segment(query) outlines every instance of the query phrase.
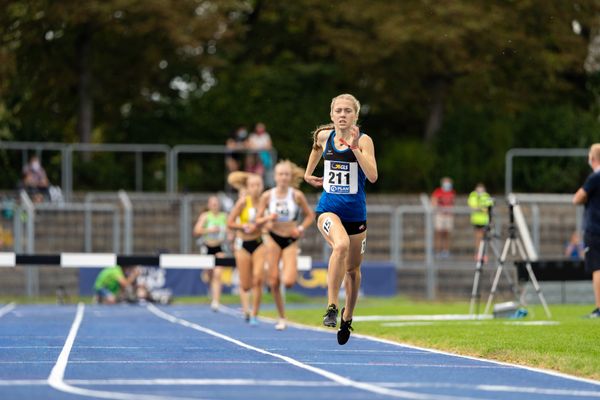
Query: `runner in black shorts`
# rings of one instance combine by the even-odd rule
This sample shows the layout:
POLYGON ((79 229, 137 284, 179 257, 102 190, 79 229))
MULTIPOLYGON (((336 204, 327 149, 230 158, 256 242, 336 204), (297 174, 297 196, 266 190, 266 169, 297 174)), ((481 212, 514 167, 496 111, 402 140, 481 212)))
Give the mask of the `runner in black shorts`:
POLYGON ((360 287, 361 277, 360 267, 366 247, 367 223, 365 184, 368 179, 372 184, 377 180, 378 175, 373 142, 371 137, 361 132, 356 125, 361 105, 353 95, 343 94, 333 98, 330 107, 330 116, 333 123, 316 129, 313 136, 313 144, 306 169, 305 180, 314 187, 324 188, 316 209, 318 216, 317 225, 323 237, 331 247, 332 251, 328 265, 328 307, 323 320, 324 326, 337 327, 339 291, 343 280, 345 282, 346 296, 345 305, 342 309, 340 327, 337 334, 338 343, 344 345, 350 337, 352 318, 360 287), (323 177, 318 177, 313 174, 322 156, 324 163, 323 177))
POLYGON ((244 193, 239 198, 228 216, 227 223, 229 228, 236 231, 234 250, 236 264, 240 279, 240 297, 244 311, 247 315, 247 321, 252 325, 258 325, 257 315, 259 311, 263 288, 265 264, 265 249, 262 238, 262 227, 257 220, 257 206, 264 187, 262 176, 256 174, 238 171, 228 175, 228 183, 233 187, 244 193), (250 315, 247 294, 251 289, 253 296, 253 307, 250 315))
POLYGON ((278 331, 286 328, 284 304, 280 288, 282 280, 285 287, 290 288, 295 284, 297 277, 297 258, 299 250, 298 240, 302 235, 304 231, 312 222, 314 212, 309 206, 304 194, 297 188, 303 178, 304 170, 287 160, 278 162, 274 170, 275 187, 264 192, 260 198, 258 210, 259 220, 270 221, 269 235, 265 243, 267 256, 268 272, 268 280, 279 315, 279 319, 275 327, 278 331), (301 210, 304 218, 299 221, 300 212, 301 210), (281 261, 283 270, 278 269, 281 261), (262 216, 265 211, 269 211, 267 215, 262 216))

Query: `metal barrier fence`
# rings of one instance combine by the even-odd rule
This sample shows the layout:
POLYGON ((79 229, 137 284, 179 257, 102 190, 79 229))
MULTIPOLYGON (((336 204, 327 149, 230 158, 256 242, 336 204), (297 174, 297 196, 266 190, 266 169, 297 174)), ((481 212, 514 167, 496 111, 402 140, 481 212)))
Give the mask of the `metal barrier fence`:
POLYGON ((584 148, 569 148, 565 149, 553 148, 515 148, 508 150, 505 156, 505 196, 513 192, 513 181, 514 159, 520 157, 587 157, 590 149, 584 148))
MULTIPOLYGON (((162 144, 91 144, 47 142, 22 142, 0 141, 0 150, 14 150, 22 152, 22 165, 26 164, 28 157, 28 152, 33 151, 39 154, 44 151, 57 151, 61 153, 61 187, 66 199, 70 201, 73 190, 73 153, 103 152, 124 153, 131 153, 135 155, 135 183, 136 191, 141 191, 143 187, 143 155, 152 153, 161 154, 164 158, 165 191, 171 193, 177 193, 179 174, 178 168, 180 156, 186 154, 220 154, 225 156, 233 151, 222 145, 179 145, 172 147, 162 144)), ((513 192, 513 182, 514 162, 515 158, 524 157, 586 157, 590 149, 582 148, 556 149, 552 148, 514 148, 508 150, 505 156, 505 195, 513 192)), ((232 150, 238 153, 257 153, 257 150, 232 150)), ((277 154, 276 150, 271 150, 271 156, 274 165, 277 159, 277 154)))
MULTIPOLYGON (((22 166, 27 164, 29 152, 34 152, 38 155, 45 151, 58 151, 61 155, 61 179, 60 186, 64 197, 67 201, 71 201, 74 190, 73 183, 73 157, 75 153, 92 153, 96 152, 113 153, 130 153, 135 155, 135 166, 134 171, 136 191, 141 192, 143 188, 143 156, 149 154, 159 154, 163 156, 165 183, 165 192, 174 193, 178 192, 179 173, 178 169, 180 156, 185 154, 206 155, 212 154, 223 155, 223 161, 228 153, 258 153, 264 150, 233 150, 221 145, 179 145, 172 147, 162 144, 97 144, 42 142, 22 142, 0 141, 0 150, 13 150, 22 152, 22 166)), ((277 153, 274 149, 270 151, 273 166, 277 160, 277 153)), ((266 172, 267 181, 271 180, 272 169, 266 172)), ((226 173, 224 168, 224 179, 226 173)))
MULTIPOLYGON (((121 191, 105 193, 87 192, 83 203, 33 203, 23 191, 19 202, 13 204, 13 227, 14 244, 4 249, 26 254, 68 251, 84 252, 101 251, 121 252, 125 254, 155 254, 159 250, 168 252, 189 254, 197 252, 193 243, 192 229, 197 217, 205 205, 209 194, 131 193, 121 191)), ((455 226, 451 257, 439 257, 435 252, 434 227, 434 212, 427 196, 421 195, 421 205, 368 204, 369 226, 368 250, 365 256, 367 262, 390 261, 400 270, 425 270, 426 293, 428 298, 435 298, 439 270, 456 268, 465 269, 474 268, 475 249, 468 207, 454 207, 455 226)), ((536 251, 544 257, 562 256, 565 244, 571 233, 581 229, 582 209, 571 205, 571 195, 548 195, 518 194, 517 198, 529 223, 536 251)), ((313 224, 307 231, 302 245, 303 253, 317 260, 328 260, 329 250, 313 224)), ((495 208, 494 227, 496 241, 506 237, 508 217, 499 203, 495 208)), ((31 296, 37 293, 37 269, 28 269, 26 292, 31 296)))

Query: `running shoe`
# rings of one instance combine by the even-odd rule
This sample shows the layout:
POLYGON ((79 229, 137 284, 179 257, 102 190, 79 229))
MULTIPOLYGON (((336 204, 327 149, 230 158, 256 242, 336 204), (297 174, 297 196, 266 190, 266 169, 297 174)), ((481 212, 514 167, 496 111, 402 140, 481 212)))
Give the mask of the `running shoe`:
POLYGON ((250 313, 248 312, 244 312, 244 318, 245 322, 249 323, 250 319, 250 313))
POLYGON ((596 308, 596 309, 591 312, 591 313, 586 316, 588 318, 592 318, 592 319, 596 318, 600 318, 600 308, 596 308))
POLYGON ((326 312, 323 317, 323 325, 329 327, 334 327, 334 329, 337 325, 337 318, 339 310, 338 309, 335 304, 330 304, 326 312))
POLYGON ((341 318, 340 327, 340 328, 337 333, 337 339, 339 344, 342 345, 346 344, 348 342, 351 332, 353 329, 351 325, 352 323, 352 319, 348 320, 349 321, 344 321, 343 317, 345 308, 342 308, 341 315, 340 320, 341 318))
POLYGON ((252 326, 256 326, 258 325, 258 321, 256 316, 250 316, 249 320, 249 324, 252 326))
POLYGON ((210 306, 213 312, 217 312, 219 309, 219 302, 215 300, 212 300, 210 306))
POLYGON ((280 331, 286 329, 286 321, 284 318, 280 318, 275 326, 275 329, 280 331))

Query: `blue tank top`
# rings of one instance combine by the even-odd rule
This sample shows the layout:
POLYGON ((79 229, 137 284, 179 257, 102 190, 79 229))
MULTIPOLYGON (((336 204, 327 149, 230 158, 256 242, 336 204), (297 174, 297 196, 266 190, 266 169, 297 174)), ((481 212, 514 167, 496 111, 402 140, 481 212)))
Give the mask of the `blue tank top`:
POLYGON ((330 212, 335 213, 343 222, 358 222, 367 220, 365 185, 366 177, 351 149, 339 150, 334 145, 335 131, 332 131, 326 143, 323 154, 324 164, 323 185, 324 189, 316 208, 316 213, 330 212))

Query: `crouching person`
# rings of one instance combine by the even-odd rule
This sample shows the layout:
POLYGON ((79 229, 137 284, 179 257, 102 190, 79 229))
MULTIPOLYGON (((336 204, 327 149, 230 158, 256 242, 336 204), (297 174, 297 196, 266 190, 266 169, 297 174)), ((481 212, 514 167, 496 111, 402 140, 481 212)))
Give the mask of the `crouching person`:
POLYGON ((131 294, 134 293, 134 284, 140 273, 139 267, 129 266, 122 266, 117 265, 102 269, 96 279, 94 286, 96 299, 99 304, 114 304, 122 300, 127 300, 128 296, 127 293, 131 294))

